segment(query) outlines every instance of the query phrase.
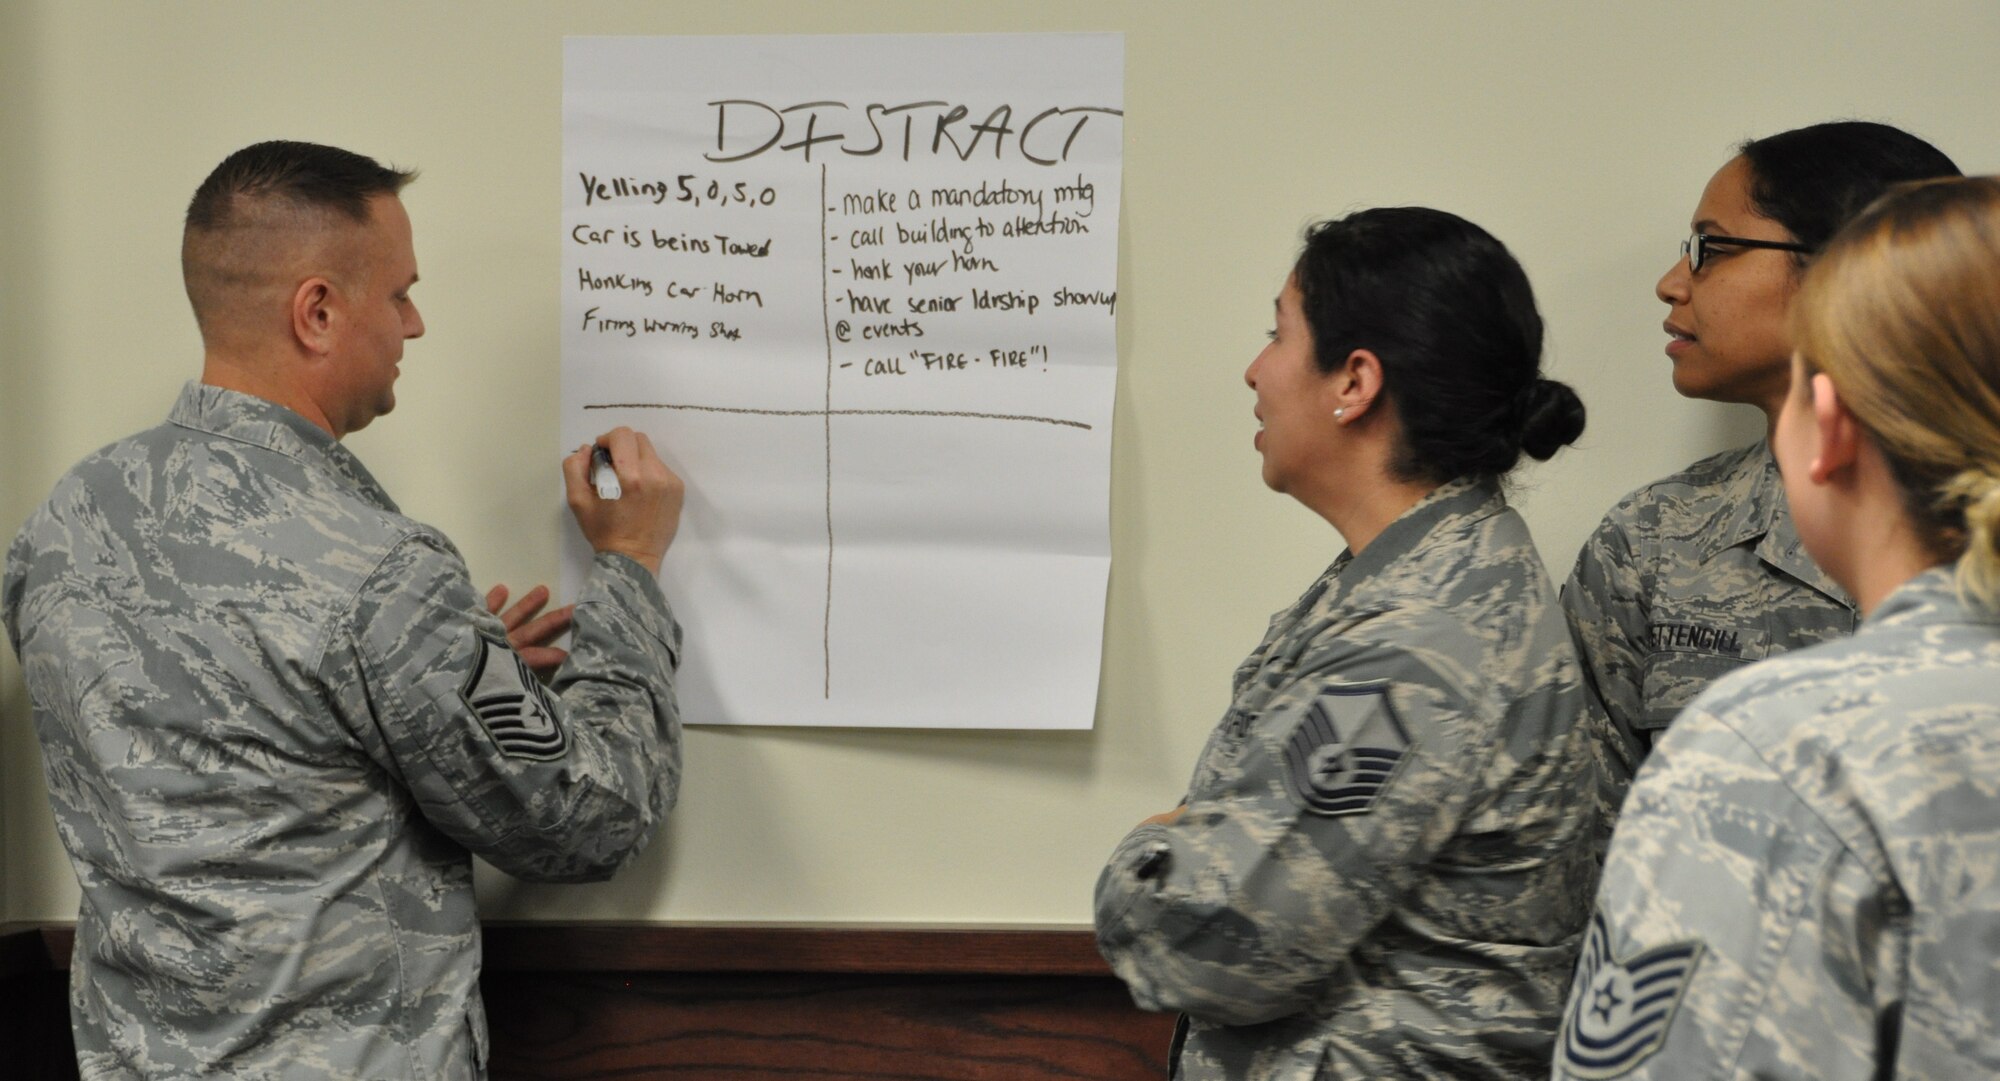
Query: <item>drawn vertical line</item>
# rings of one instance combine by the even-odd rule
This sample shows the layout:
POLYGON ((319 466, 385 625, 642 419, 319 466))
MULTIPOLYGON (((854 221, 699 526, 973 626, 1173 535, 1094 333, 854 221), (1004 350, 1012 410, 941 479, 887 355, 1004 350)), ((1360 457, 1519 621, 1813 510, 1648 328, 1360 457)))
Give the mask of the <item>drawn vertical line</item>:
POLYGON ((821 222, 819 233, 822 252, 822 316, 827 355, 824 407, 826 411, 824 418, 827 550, 826 595, 823 618, 823 699, 830 699, 831 668, 830 653, 830 623, 833 583, 834 540, 832 506, 831 431, 831 386, 834 366, 830 322, 830 301, 827 284, 829 275, 828 257, 826 164, 822 163, 820 196, 821 222))

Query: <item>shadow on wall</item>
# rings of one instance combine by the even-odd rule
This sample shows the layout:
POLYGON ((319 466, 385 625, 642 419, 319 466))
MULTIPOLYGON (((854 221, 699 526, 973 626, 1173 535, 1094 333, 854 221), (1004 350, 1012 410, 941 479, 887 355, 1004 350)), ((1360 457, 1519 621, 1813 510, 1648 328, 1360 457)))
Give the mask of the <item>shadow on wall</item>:
MULTIPOLYGON (((48 245, 47 227, 34 208, 47 206, 35 170, 48 151, 43 120, 49 113, 40 99, 49 83, 43 75, 37 9, 31 5, 0 5, 0 98, 10 105, 0 112, 0 143, 9 149, 0 158, 0 234, 9 240, 0 250, 0 370, 5 370, 6 390, 0 394, 0 482, 0 545, 8 541, 39 497, 45 467, 34 451, 49 444, 46 413, 46 373, 36 359, 47 355, 44 325, 32 315, 47 310, 45 282, 34 271, 48 245)), ((23 819, 16 809, 21 800, 43 798, 38 756, 34 752, 22 673, 11 649, 0 649, 0 923, 15 916, 15 875, 7 874, 12 825, 23 819)))

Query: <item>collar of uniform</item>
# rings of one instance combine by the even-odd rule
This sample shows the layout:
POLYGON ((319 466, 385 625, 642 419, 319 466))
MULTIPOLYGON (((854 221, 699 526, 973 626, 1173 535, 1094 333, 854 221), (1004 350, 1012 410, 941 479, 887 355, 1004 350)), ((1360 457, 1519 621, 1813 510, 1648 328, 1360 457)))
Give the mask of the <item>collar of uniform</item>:
POLYGON ((1302 621, 1323 619, 1352 602, 1356 590, 1364 587, 1375 576, 1398 561, 1414 557, 1433 542, 1458 535, 1464 525, 1488 518, 1506 506, 1496 482, 1458 479, 1434 489, 1387 526, 1359 556, 1345 549, 1292 606, 1273 618, 1261 643, 1238 669, 1235 683, 1239 692, 1247 679, 1271 660, 1273 649, 1289 642, 1288 664, 1309 643, 1294 633, 1302 621))
POLYGON ((1306 620, 1322 620, 1354 603, 1357 590, 1361 590, 1382 571, 1404 559, 1416 558, 1432 544, 1459 536, 1464 526, 1493 516, 1506 506, 1496 482, 1458 479, 1433 490, 1389 524, 1359 556, 1345 549, 1291 608, 1274 618, 1262 643, 1238 671, 1238 689, 1247 674, 1268 662, 1271 650, 1283 642, 1291 642, 1290 661, 1308 643, 1294 634, 1297 627, 1306 620))
POLYGON ((1798 535, 1786 500, 1779 498, 1771 525, 1755 550, 1759 558, 1830 598, 1852 609, 1856 606, 1847 593, 1824 572, 1812 559, 1798 535))
POLYGON ((1754 541, 1757 557, 1835 601, 1853 607, 1845 592, 1811 560, 1798 536, 1785 499, 1782 476, 1766 439, 1743 448, 1741 458, 1713 496, 1727 511, 1708 534, 1700 557, 1705 561, 1730 548, 1754 541))
POLYGON ((1716 495, 1728 505, 1728 514, 1711 534, 1704 561, 1734 546, 1756 541, 1755 552, 1759 559, 1838 603, 1853 609, 1853 601, 1810 557, 1799 538, 1785 497, 1782 475, 1766 440, 1745 448, 1745 457, 1716 495))
POLYGON ((1707 534, 1701 557, 1706 560, 1730 548, 1767 536, 1785 508, 1782 480, 1766 439, 1742 448, 1740 459, 1712 495, 1726 510, 1707 534))
POLYGON ((192 380, 185 385, 168 418, 170 423, 206 434, 258 446, 328 472, 391 512, 400 512, 394 502, 357 457, 338 443, 331 435, 293 411, 268 400, 192 380))
POLYGON ((1354 583, 1372 577, 1395 562, 1425 547, 1449 525, 1454 528, 1489 517, 1504 508, 1505 502, 1496 482, 1462 478, 1440 485, 1393 521, 1359 555, 1345 550, 1334 564, 1342 582, 1354 583))
POLYGON ((1913 622, 2000 623, 2000 613, 1966 601, 1960 596, 1956 585, 1954 564, 1946 563, 1926 570, 1899 586, 1884 598, 1864 623, 1864 631, 1913 622))

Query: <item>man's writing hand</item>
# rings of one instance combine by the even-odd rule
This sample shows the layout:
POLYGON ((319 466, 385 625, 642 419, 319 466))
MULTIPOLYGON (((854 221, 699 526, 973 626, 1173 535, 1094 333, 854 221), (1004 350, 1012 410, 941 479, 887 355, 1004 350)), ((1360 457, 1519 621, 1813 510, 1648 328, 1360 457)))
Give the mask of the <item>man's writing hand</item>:
POLYGON ((588 479, 592 446, 587 444, 563 460, 567 504, 593 551, 624 554, 656 574, 676 532, 685 494, 685 483, 661 460, 646 435, 621 426, 599 437, 594 444, 608 450, 622 491, 621 499, 600 499, 588 479))

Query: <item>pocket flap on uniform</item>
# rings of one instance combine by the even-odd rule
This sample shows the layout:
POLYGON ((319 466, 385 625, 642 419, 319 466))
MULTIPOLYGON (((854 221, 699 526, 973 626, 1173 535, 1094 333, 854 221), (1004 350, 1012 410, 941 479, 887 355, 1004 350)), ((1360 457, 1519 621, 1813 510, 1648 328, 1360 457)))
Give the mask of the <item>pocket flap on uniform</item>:
POLYGON ((1651 625, 1654 650, 1643 662, 1642 693, 1646 706, 1641 728, 1662 729, 1703 690, 1719 678, 1766 655, 1767 635, 1763 628, 1735 628, 1701 624, 1664 622, 1651 625))

